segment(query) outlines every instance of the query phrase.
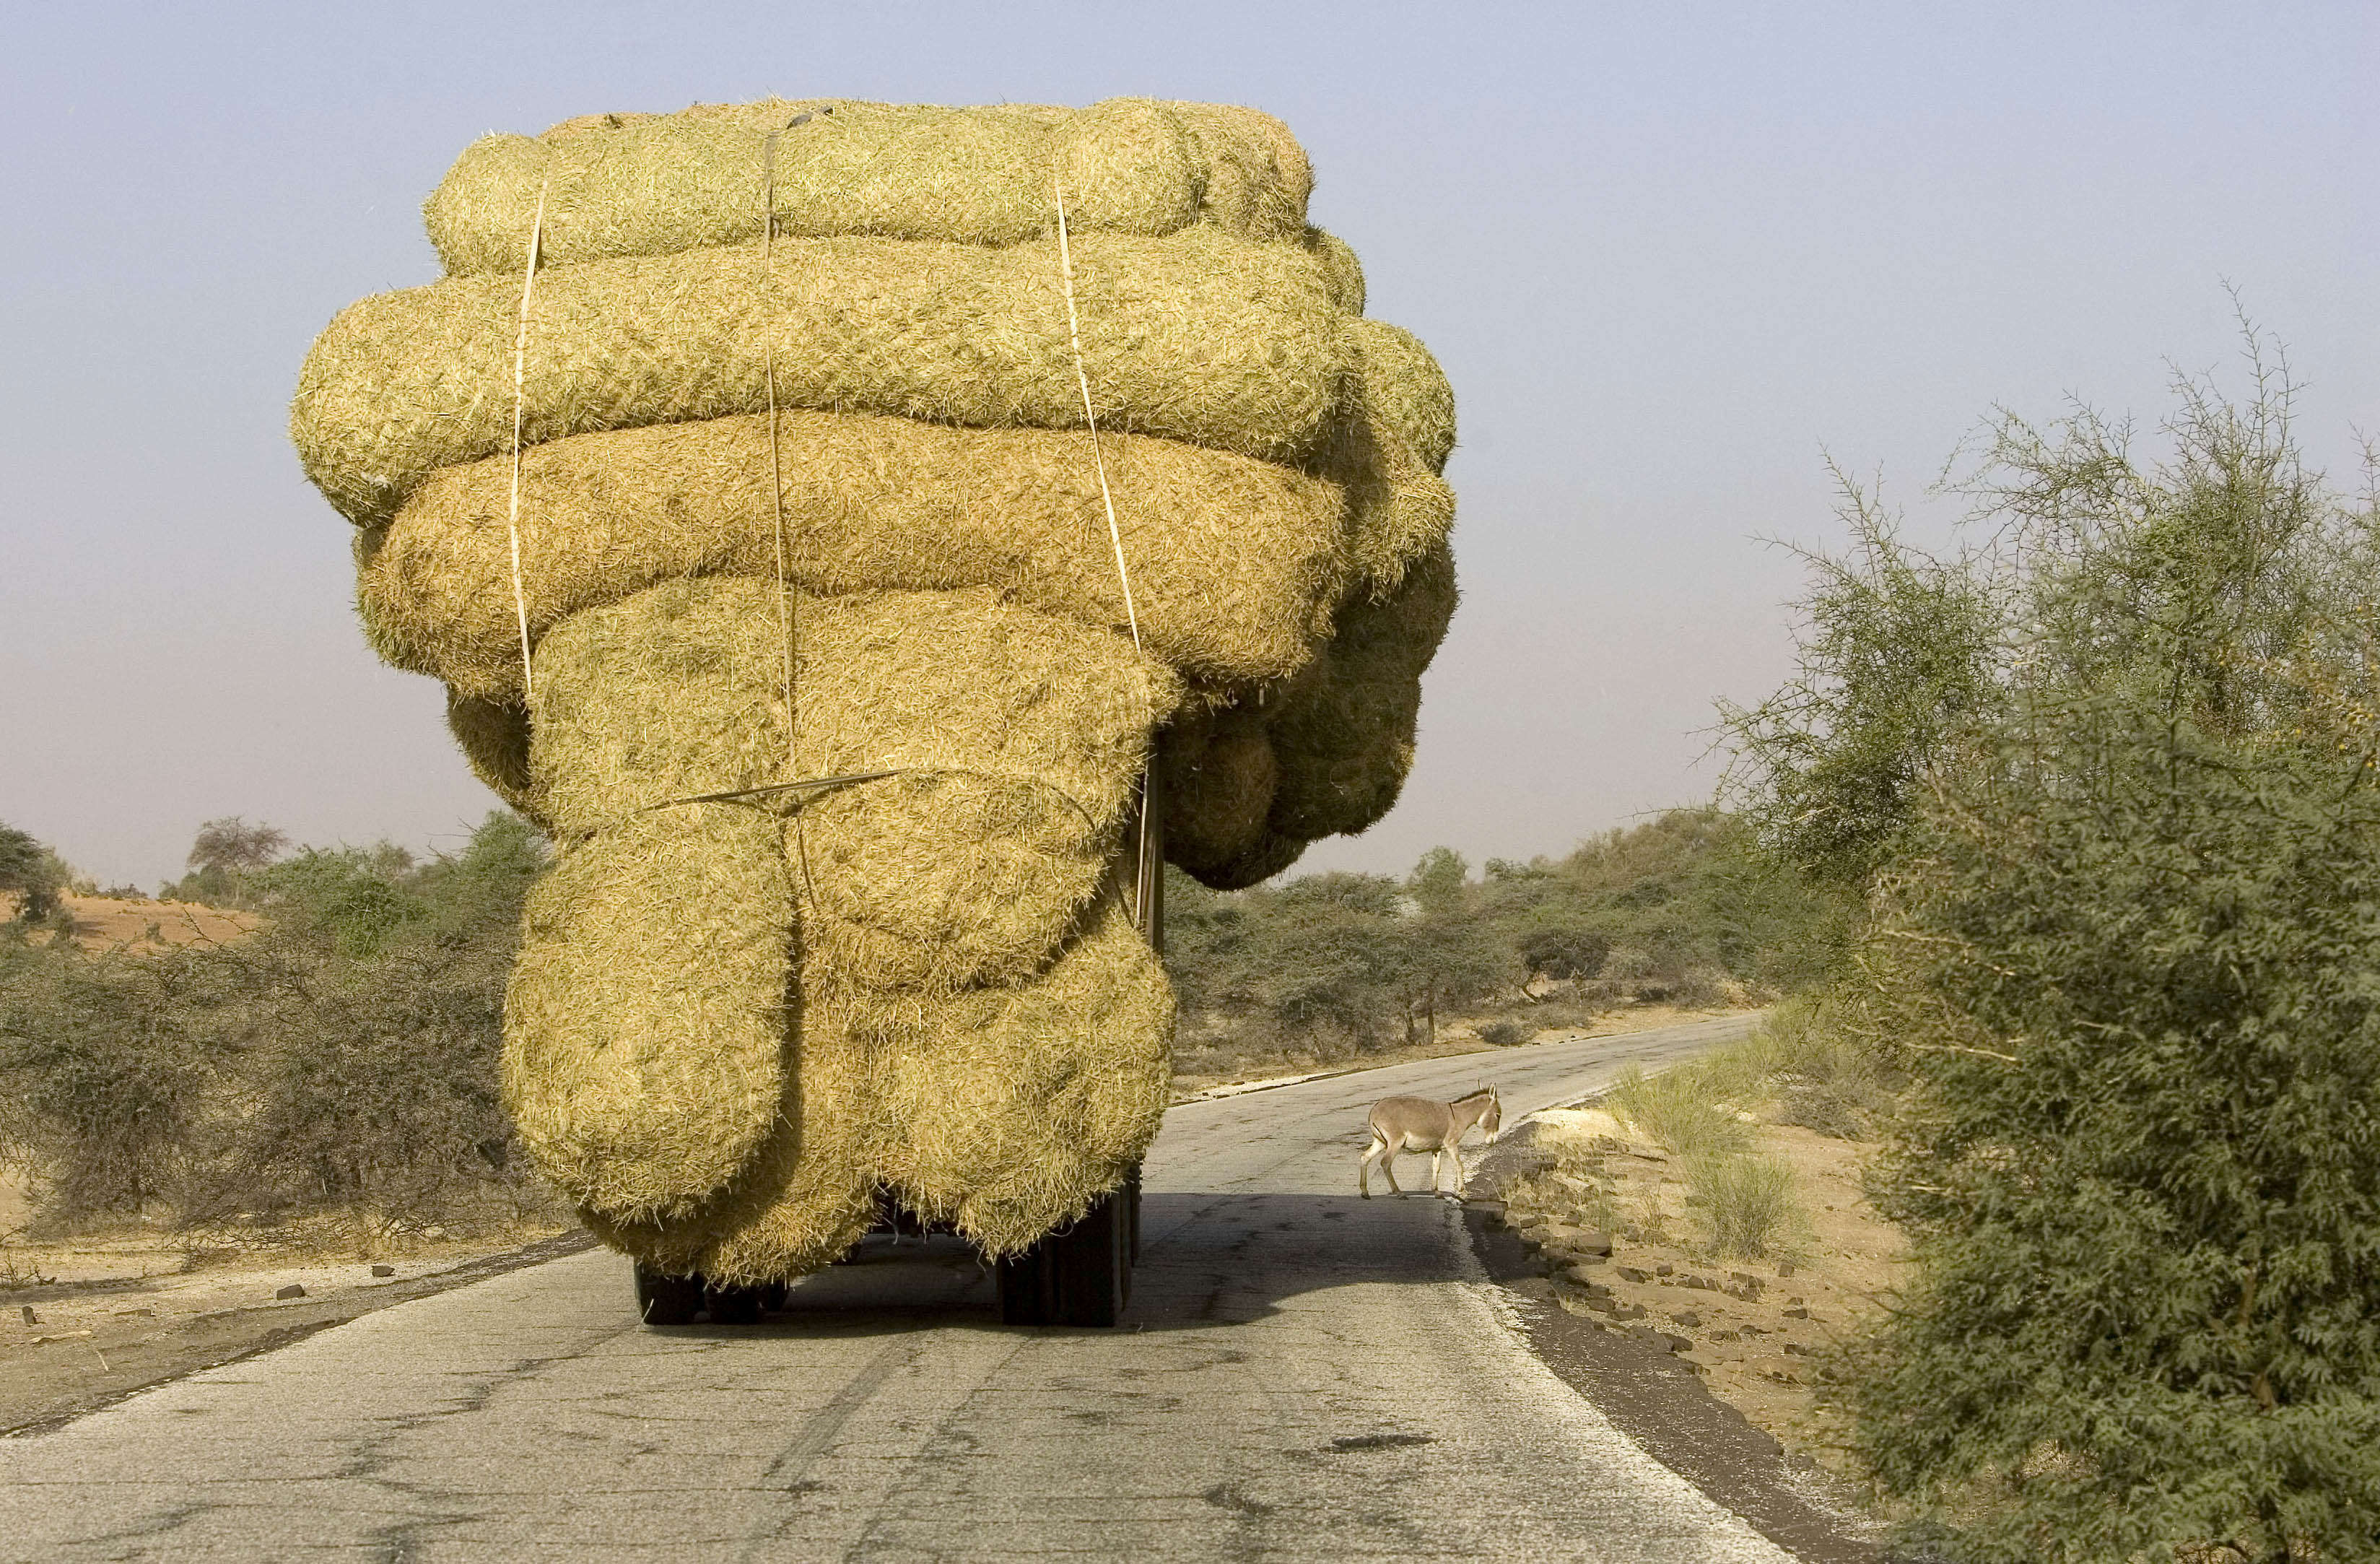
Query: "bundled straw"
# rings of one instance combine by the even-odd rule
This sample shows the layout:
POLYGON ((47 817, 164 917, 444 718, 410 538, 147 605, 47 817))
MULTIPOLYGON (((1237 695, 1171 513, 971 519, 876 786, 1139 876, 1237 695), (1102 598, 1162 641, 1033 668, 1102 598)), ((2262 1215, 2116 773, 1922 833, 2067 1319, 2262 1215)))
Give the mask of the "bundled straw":
POLYGON ((788 1048, 793 1067, 777 1130, 735 1184, 703 1208, 666 1223, 624 1221, 590 1211, 589 1223, 609 1242, 663 1268, 735 1284, 800 1275, 840 1256, 868 1226, 879 1180, 923 1217, 952 1222, 992 1257, 1021 1249, 1082 1213, 1129 1172, 1157 1134, 1168 1097, 1172 998, 1161 967, 1112 897, 1099 901, 1081 935, 1046 972, 1024 985, 935 996, 885 995, 848 984, 830 967, 806 966, 788 1048))
MULTIPOLYGON (((1083 416, 1054 246, 1036 241, 1003 250, 863 238, 777 239, 772 270, 763 274, 757 246, 557 266, 540 279, 527 364, 524 437, 532 444, 580 434, 764 411, 769 400, 763 368, 774 360, 779 406, 877 412, 981 427, 1081 428, 1083 416)), ((1352 355, 1323 266, 1304 249, 1246 243, 1195 228, 1160 240, 1090 234, 1074 248, 1084 358, 1104 424, 1272 460, 1297 460, 1324 444, 1343 393, 1352 355)), ((490 274, 376 296, 347 308, 318 338, 301 373, 291 430, 310 478, 351 520, 385 521, 431 470, 509 449, 518 281, 490 274)))
MULTIPOLYGON (((992 587, 1042 611, 1121 629, 1127 620, 1095 478, 1081 433, 963 429, 870 415, 789 412, 780 416, 788 568, 792 583, 814 593, 992 587)), ((1148 649, 1191 678, 1218 684, 1257 682, 1294 673, 1330 629, 1329 608, 1346 592, 1350 520, 1368 531, 1399 525, 1390 519, 1349 518, 1344 485, 1251 458, 1142 436, 1108 436, 1106 459, 1148 649)), ((763 414, 577 436, 531 448, 523 456, 523 580, 533 639, 560 618, 677 576, 774 573, 776 512, 768 496, 769 441, 763 414)), ((516 699, 521 678, 511 609, 506 521, 510 463, 499 457, 432 473, 385 532, 369 531, 359 553, 358 603, 375 646, 393 665, 435 674, 470 694, 516 699)))
POLYGON ((532 891, 507 1002, 503 1078, 505 1104, 542 1173, 580 1204, 616 1217, 663 1219, 682 1215, 738 1175, 771 1130, 783 1084, 783 1060, 793 904, 776 820, 747 810, 711 804, 638 818, 565 855, 532 891))
POLYGON ((798 729, 788 771, 775 588, 741 578, 672 582, 564 622, 539 646, 531 767, 538 803, 565 838, 589 834, 679 798, 816 778, 892 771, 895 775, 781 801, 802 812, 805 946, 853 979, 885 987, 938 987, 1016 980, 1039 969, 1096 889, 1132 799, 1152 730, 1179 700, 1179 682, 1113 633, 1002 605, 984 593, 883 593, 805 601, 797 650, 798 729))
POLYGON ((1339 616, 1339 631, 1325 652, 1281 694, 1266 720, 1280 774, 1269 818, 1272 829, 1286 837, 1307 839, 1364 831, 1392 808, 1410 768, 1421 697, 1420 679, 1443 637, 1459 598, 1451 550, 1442 545, 1411 568, 1402 586, 1382 602, 1352 602, 1339 616))
POLYGON ((879 1174, 910 1209, 931 1220, 950 1220, 992 1256, 1017 1250, 1075 1217, 1123 1178, 1155 1138, 1169 1097, 1173 996, 1160 963, 1136 932, 1118 898, 1100 899, 1085 932, 1041 977, 1017 989, 974 989, 943 999, 832 987, 822 1002, 844 1010, 844 1025, 870 1041, 883 1069, 889 1127, 879 1174))
POLYGON ((1393 803, 1412 761, 1422 677, 1454 610, 1451 394, 1435 360, 1407 333, 1363 318, 1365 277, 1349 247, 1306 224, 1307 161, 1280 122, 1245 109, 1123 99, 1081 110, 771 101, 662 116, 603 116, 469 148, 428 204, 447 281, 361 301, 332 322, 303 369, 291 426, 308 473, 358 532, 358 605, 382 656, 448 682, 448 724, 480 777, 555 835, 558 861, 532 894, 507 1010, 503 1089, 533 1158, 607 1242, 666 1271, 734 1283, 796 1277, 844 1253, 889 1194, 1000 1256, 1075 1220, 1147 1151, 1166 1103, 1173 1001, 1160 964, 1126 913, 1127 828, 1154 763, 1169 857, 1211 886, 1242 886, 1281 872, 1318 836, 1365 829, 1393 803))
POLYGON ((550 184, 553 200, 545 249, 561 264, 742 243, 759 236, 771 205, 762 200, 761 145, 770 131, 781 131, 772 193, 777 233, 802 237, 860 236, 1008 246, 1040 237, 1053 228, 1052 175, 1065 185, 1077 230, 1162 236, 1201 221, 1247 239, 1299 238, 1312 176, 1304 153, 1279 120, 1248 109, 1116 98, 1080 110, 1019 105, 971 108, 883 104, 846 99, 772 100, 740 105, 704 105, 669 116, 612 115, 572 120, 538 137, 488 136, 464 152, 424 207, 431 238, 450 275, 516 270, 526 249, 537 193, 550 184))

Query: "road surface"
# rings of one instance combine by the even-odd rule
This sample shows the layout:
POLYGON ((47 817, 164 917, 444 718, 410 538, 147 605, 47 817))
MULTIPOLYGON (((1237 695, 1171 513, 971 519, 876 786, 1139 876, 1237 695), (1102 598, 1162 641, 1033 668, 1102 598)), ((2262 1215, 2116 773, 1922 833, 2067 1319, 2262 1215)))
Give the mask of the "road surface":
POLYGON ((1597 1089, 1629 1060, 1656 1063, 1717 1042, 1744 1023, 1733 1020, 1405 1065, 1177 1106, 1148 1162, 1143 1260, 1127 1324, 1116 1331, 1032 1331, 999 1326, 988 1276, 954 1240, 908 1244, 804 1282, 787 1311, 760 1326, 647 1331, 635 1322, 626 1262, 594 1251, 385 1309, 276 1351, 178 1380, 48 1433, 0 1441, 0 1556, 9 1559, 790 1560, 1535 1558, 1688 1564, 1790 1557, 1630 1441, 1532 1356, 1512 1324, 1510 1298, 1478 1271, 1451 1202, 1354 1195, 1365 1107, 1392 1091, 1450 1097, 1493 1079, 1512 1117, 1597 1089))

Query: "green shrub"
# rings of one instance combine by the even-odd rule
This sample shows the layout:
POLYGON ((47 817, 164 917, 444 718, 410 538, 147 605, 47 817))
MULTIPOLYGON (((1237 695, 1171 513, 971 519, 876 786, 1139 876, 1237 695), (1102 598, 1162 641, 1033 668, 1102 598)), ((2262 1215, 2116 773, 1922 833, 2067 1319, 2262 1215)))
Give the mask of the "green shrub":
POLYGON ((1526 1042, 1532 1034, 1532 1031, 1506 1019, 1488 1021, 1477 1028, 1477 1034, 1481 1041, 1492 1046, 1502 1047, 1513 1046, 1526 1042))
POLYGON ((13 920, 21 925, 47 928, 63 927, 66 921, 60 895, 67 890, 73 873, 55 853, 27 833, 0 823, 0 893, 14 892, 18 899, 13 920))
POLYGON ((1981 494, 2001 551, 1970 583, 1999 604, 1988 701, 1906 749, 1915 761, 1889 806, 1871 813, 1876 917, 1839 1004, 1911 1084, 1875 1179, 1879 1205, 1912 1233, 1912 1284, 1857 1364, 1857 1445, 1886 1494, 1912 1509, 1943 1554, 1961 1560, 2311 1559, 2338 1564, 2380 1559, 2380 511, 2339 500, 2301 467, 2287 430, 2288 385, 2258 362, 2258 397, 2243 409, 2187 383, 2161 464, 2137 459, 2125 427, 2082 413, 2046 435, 2010 419, 1994 428, 1981 494))
POLYGON ((61 940, 46 947, 0 944, 0 1155, 34 1168, 42 1178, 42 1217, 52 1227, 110 1212, 137 1216, 153 1203, 182 1201, 202 1135, 202 1106, 215 1066, 193 1020, 205 1003, 203 975, 188 957, 89 956, 61 940))
POLYGON ((348 1213, 374 1228, 442 1220, 496 1196, 516 1207, 528 1194, 496 1095, 503 999, 523 897, 543 862, 541 841, 518 817, 498 813, 481 825, 463 851, 419 865, 396 849, 317 850, 239 873, 242 898, 269 910, 266 926, 248 939, 160 953, 89 955, 66 943, 0 945, 0 1156, 34 1171, 41 1219, 54 1227, 163 1208, 186 1224, 248 1215, 348 1213))
POLYGON ((2248 1558, 2285 1558, 2292 1536, 2320 1537, 2326 1561, 2380 1558, 2380 803, 2358 759, 2240 751, 2120 705, 2068 717, 2055 779, 2015 761, 2004 776, 1969 788, 1926 828, 1873 956, 1883 1020, 1901 1039, 1920 1092, 1881 1179, 1882 1206, 1913 1234, 1920 1282, 1884 1332, 1860 1393, 1863 1449, 1890 1487, 1927 1504, 1955 1504, 1977 1485, 1995 1502, 1959 1544, 1966 1558, 2104 1559, 2192 1541, 2240 1541, 2248 1558))

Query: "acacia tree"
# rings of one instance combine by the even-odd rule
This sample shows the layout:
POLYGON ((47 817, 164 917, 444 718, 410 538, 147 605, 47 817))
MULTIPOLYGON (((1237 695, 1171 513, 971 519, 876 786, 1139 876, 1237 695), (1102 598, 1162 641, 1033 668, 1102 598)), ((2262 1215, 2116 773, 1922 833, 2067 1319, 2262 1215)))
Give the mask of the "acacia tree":
POLYGON ((200 825, 186 860, 187 874, 179 883, 161 887, 163 898, 225 904, 241 901, 245 880, 276 861, 289 847, 289 838, 282 830, 261 823, 249 823, 238 815, 211 819, 200 825))
POLYGON ((15 919, 25 924, 45 924, 58 916, 60 910, 59 897, 70 877, 66 866, 54 852, 26 832, 0 823, 0 891, 15 891, 19 898, 15 919))
POLYGON ((1484 996, 1515 982, 1517 965, 1512 948, 1479 914, 1477 891, 1469 880, 1467 861, 1451 849, 1440 847, 1425 853, 1402 886, 1411 909, 1396 931, 1397 956, 1407 1042, 1414 1042, 1416 1018, 1425 1039, 1435 1043, 1439 1007, 1484 996))

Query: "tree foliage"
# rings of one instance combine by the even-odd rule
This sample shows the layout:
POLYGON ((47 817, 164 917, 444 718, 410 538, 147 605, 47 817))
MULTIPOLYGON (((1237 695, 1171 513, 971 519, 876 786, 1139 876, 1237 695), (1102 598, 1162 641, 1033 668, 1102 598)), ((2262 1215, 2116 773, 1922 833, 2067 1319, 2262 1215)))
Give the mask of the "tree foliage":
POLYGON ((27 925, 49 925, 60 917, 62 907, 59 898, 67 887, 71 873, 53 850, 25 832, 0 822, 0 892, 17 893, 16 923, 27 925))
POLYGON ((1808 965, 1810 950, 1838 943, 1840 916, 1832 898, 1748 851, 1743 827, 1715 810, 1683 810, 1597 837, 1563 860, 1490 861, 1482 878, 1451 849, 1431 849, 1405 877, 1318 874, 1226 896, 1178 875, 1169 881, 1168 959, 1186 1015, 1235 1021, 1288 1040, 1303 1036, 1356 1048, 1429 1037, 1443 1016, 1467 1007, 1538 1002, 1558 986, 1591 1001, 1630 998, 1715 1002, 1730 984, 1763 984, 1808 965))
POLYGON ((2374 722, 2380 516, 2305 470, 2291 437, 2287 372, 2250 336, 2253 395, 2239 405, 2186 380, 2149 456, 2132 427, 2081 409, 2046 429, 1998 415, 1964 483, 1985 544, 1951 562, 1915 562, 1878 528, 1851 568, 1822 562, 1797 682, 1755 713, 1733 715, 1749 815, 1778 857, 1870 893, 1871 916, 1835 1007, 1913 1082, 1876 1178, 1877 1197, 1912 1233, 1913 1283, 1864 1353, 1854 1390, 1861 1451, 1948 1557, 1981 1560, 2380 1558, 2380 843, 2374 722))

